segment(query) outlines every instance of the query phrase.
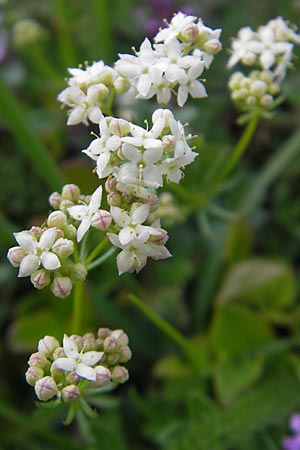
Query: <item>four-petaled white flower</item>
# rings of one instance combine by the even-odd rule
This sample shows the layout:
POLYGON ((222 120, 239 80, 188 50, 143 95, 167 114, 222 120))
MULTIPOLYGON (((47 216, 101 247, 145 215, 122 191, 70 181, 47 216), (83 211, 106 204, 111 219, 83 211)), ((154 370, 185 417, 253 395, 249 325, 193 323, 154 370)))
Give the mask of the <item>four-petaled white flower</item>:
POLYGON ((200 61, 199 62, 190 67, 188 71, 178 78, 179 83, 178 94, 177 99, 178 105, 182 107, 185 103, 188 97, 189 92, 193 98, 197 98, 206 97, 207 95, 204 85, 197 79, 202 74, 204 67, 204 62, 200 61))
POLYGON ((64 334, 63 343, 63 347, 64 353, 66 357, 62 357, 58 358, 53 362, 53 366, 59 369, 63 370, 67 372, 72 372, 74 371, 81 377, 91 381, 95 381, 97 373, 95 369, 91 366, 95 366, 101 359, 104 353, 96 351, 89 351, 84 353, 83 349, 80 353, 76 344, 71 338, 64 334))
POLYGON ((24 231, 14 234, 16 240, 20 246, 27 254, 21 261, 18 276, 20 277, 24 277, 32 275, 42 265, 44 269, 52 271, 58 269, 61 265, 58 256, 50 250, 55 242, 57 229, 55 227, 44 230, 38 242, 30 232, 24 231))
POLYGON ((76 205, 69 208, 68 207, 68 211, 72 218, 81 222, 77 230, 77 241, 80 242, 90 227, 94 218, 95 214, 99 209, 101 203, 102 195, 102 186, 99 186, 93 194, 90 201, 89 205, 84 204, 80 205, 76 205))
POLYGON ((134 210, 132 214, 118 207, 111 207, 111 213, 114 220, 117 225, 122 228, 119 234, 119 240, 122 245, 127 245, 143 232, 148 231, 149 227, 141 225, 147 220, 150 212, 150 204, 144 204, 139 206, 134 210))

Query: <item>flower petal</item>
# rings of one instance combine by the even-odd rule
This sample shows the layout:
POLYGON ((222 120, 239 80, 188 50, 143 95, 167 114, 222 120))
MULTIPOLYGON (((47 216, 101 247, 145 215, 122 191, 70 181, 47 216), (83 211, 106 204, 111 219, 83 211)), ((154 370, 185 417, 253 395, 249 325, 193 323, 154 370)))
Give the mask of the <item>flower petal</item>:
POLYGON ((75 369, 77 374, 81 377, 91 381, 95 381, 96 379, 96 370, 83 363, 78 363, 76 369, 75 369))
POLYGON ((51 252, 45 251, 40 255, 40 259, 42 264, 45 269, 50 270, 54 270, 60 267, 61 267, 61 265, 59 259, 56 254, 55 254, 51 252))
POLYGON ((71 358, 57 358, 53 363, 54 367, 56 367, 65 371, 69 372, 75 370, 76 366, 76 362, 71 358))
POLYGON ((31 253, 32 253, 37 246, 38 245, 36 239, 27 231, 21 231, 23 232, 14 233, 14 236, 16 240, 20 247, 22 247, 26 252, 31 253))
POLYGON ((146 204, 141 205, 137 208, 136 208, 132 214, 132 219, 135 223, 140 224, 141 224, 146 221, 149 215, 150 211, 150 204, 148 203, 146 204))
POLYGON ((63 347, 65 355, 69 358, 77 358, 79 354, 77 344, 74 342, 75 341, 66 335, 64 335, 63 342, 63 347))
POLYGON ((19 271, 18 277, 24 277, 29 276, 32 274, 39 268, 40 262, 39 258, 35 255, 26 255, 21 262, 20 266, 19 271))
POLYGON ((99 362, 104 354, 104 352, 93 351, 89 351, 85 353, 82 353, 80 358, 83 363, 89 366, 92 366, 99 362))

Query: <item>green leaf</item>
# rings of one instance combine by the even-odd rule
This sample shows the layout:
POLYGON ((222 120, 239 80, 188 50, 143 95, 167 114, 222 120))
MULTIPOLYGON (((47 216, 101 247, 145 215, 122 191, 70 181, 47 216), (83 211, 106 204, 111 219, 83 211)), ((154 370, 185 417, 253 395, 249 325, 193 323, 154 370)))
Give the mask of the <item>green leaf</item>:
POLYGON ((153 371, 154 376, 164 379, 179 378, 184 378, 188 376, 192 373, 191 367, 181 360, 175 356, 167 356, 160 359, 155 365, 153 371))
POLYGON ((228 360, 216 366, 214 373, 214 382, 219 400, 224 404, 229 404, 237 397, 239 393, 249 387, 252 383, 258 379, 262 372, 263 364, 263 357, 257 358, 245 358, 241 360, 228 360))
POLYGON ((224 244, 223 254, 225 260, 231 264, 235 263, 249 257, 253 244, 253 234, 252 230, 247 222, 243 218, 239 217, 230 222, 224 244))
POLYGON ((287 263, 258 258, 254 258, 238 263, 232 267, 225 278, 217 297, 218 304, 225 304, 238 299, 269 309, 278 308, 283 309, 288 306, 292 305, 295 300, 296 287, 295 276, 291 267, 287 263))
POLYGON ((221 361, 231 357, 238 357, 245 356, 266 343, 271 341, 272 337, 272 333, 270 327, 264 319, 248 309, 247 307, 240 305, 227 305, 217 309, 212 325, 211 336, 211 341, 212 347, 217 357, 221 361))

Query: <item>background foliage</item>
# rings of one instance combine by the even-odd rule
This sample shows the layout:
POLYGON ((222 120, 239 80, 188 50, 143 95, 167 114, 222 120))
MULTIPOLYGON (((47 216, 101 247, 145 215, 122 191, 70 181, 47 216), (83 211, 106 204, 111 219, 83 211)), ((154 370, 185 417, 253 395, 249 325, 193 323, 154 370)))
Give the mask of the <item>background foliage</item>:
MULTIPOLYGON (((86 286, 86 331, 103 326, 125 329, 129 336, 134 357, 129 364, 130 381, 120 388, 97 399, 98 418, 88 423, 82 417, 68 428, 61 425, 66 412, 35 408, 33 393, 24 380, 27 359, 41 336, 51 334, 60 338, 70 327, 70 299, 59 300, 46 290, 35 292, 27 279, 17 279, 15 270, 5 260, 6 249, 14 243, 11 233, 42 222, 48 211, 47 196, 60 186, 62 180, 79 184, 83 192, 92 193, 97 183, 87 159, 79 153, 91 139, 85 126, 65 127, 65 112, 60 109, 55 97, 65 86, 66 68, 99 59, 112 64, 120 51, 130 52, 132 45, 139 46, 150 18, 159 19, 145 2, 114 0, 113 5, 106 0, 59 0, 38 2, 33 0, 1 2, 1 41, 7 52, 1 62, 0 97, 1 253, 0 354, 1 362, 0 383, 1 449, 95 449, 228 450, 279 449, 281 436, 287 432, 287 419, 300 405, 300 336, 299 284, 298 279, 300 231, 299 173, 300 139, 299 121, 300 113, 299 60, 285 83, 285 99, 271 121, 262 121, 241 164, 216 197, 208 201, 207 196, 241 131, 226 86, 229 74, 226 68, 230 38, 244 25, 256 27, 279 15, 300 25, 300 2, 273 0, 190 2, 186 6, 213 28, 221 27, 224 51, 216 57, 207 81, 208 98, 193 102, 174 115, 182 121, 189 121, 191 130, 199 135, 197 142, 199 154, 180 190, 170 185, 171 198, 163 224, 170 232, 169 246, 173 259, 151 263, 137 276, 128 274, 118 277, 114 261, 110 261, 89 276, 86 286), (138 295, 148 307, 157 312, 189 338, 194 345, 194 363, 128 300, 129 292, 138 295)), ((136 114, 143 118, 151 115, 151 106, 141 104, 136 114)), ((184 4, 173 1, 174 10, 184 4)))

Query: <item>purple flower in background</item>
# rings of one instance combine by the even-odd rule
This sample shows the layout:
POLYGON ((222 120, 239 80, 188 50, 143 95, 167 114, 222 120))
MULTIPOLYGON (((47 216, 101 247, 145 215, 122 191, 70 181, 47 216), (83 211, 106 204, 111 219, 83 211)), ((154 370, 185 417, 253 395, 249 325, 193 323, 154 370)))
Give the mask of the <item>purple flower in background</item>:
POLYGON ((290 436, 285 436, 282 441, 282 444, 283 450, 300 450, 300 415, 299 413, 295 413, 291 418, 289 424, 289 426, 294 435, 290 436))

